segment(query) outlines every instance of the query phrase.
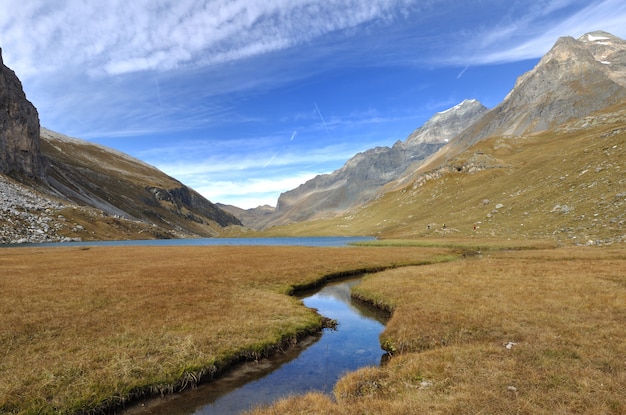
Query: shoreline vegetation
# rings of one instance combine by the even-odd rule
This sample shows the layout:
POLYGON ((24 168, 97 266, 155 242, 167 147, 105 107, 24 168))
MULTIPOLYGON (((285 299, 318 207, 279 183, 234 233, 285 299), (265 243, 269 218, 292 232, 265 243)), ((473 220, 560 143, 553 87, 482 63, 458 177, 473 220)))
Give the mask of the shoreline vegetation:
POLYGON ((368 272, 352 295, 393 313, 381 337, 381 346, 393 356, 385 366, 365 368, 345 375, 336 385, 332 397, 317 393, 285 399, 249 412, 256 415, 292 413, 333 414, 492 413, 591 413, 620 414, 626 412, 626 360, 626 249, 619 247, 556 247, 543 241, 470 241, 403 242, 391 241, 374 246, 339 248, 284 247, 181 247, 13 248, 0 251, 1 343, 6 355, 0 363, 0 412, 10 414, 111 412, 139 398, 176 392, 211 378, 230 363, 271 354, 323 326, 322 318, 289 294, 323 284, 327 280, 368 272))
POLYGON ((0 250, 0 282, 1 302, 0 341, 4 354, 0 367, 0 412, 10 414, 69 414, 110 413, 141 399, 181 391, 211 379, 235 363, 271 355, 322 329, 327 322, 290 294, 323 285, 327 281, 385 269, 455 260, 460 253, 447 248, 428 249, 355 247, 332 248, 248 246, 244 247, 218 246, 214 247, 29 247, 0 250))

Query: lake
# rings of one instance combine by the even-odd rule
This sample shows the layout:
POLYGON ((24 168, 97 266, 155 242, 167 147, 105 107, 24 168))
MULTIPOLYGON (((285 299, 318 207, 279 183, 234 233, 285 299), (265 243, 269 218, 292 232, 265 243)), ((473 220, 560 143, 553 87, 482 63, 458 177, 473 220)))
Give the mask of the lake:
POLYGON ((347 246, 352 243, 375 240, 375 238, 366 236, 348 237, 335 236, 331 237, 276 237, 254 238, 200 238, 178 239, 138 240, 102 241, 68 242, 59 242, 27 244, 17 244, 3 245, 6 247, 60 247, 67 246, 71 247, 90 246, 221 246, 248 246, 252 245, 273 246, 303 246, 326 247, 336 247, 347 246))

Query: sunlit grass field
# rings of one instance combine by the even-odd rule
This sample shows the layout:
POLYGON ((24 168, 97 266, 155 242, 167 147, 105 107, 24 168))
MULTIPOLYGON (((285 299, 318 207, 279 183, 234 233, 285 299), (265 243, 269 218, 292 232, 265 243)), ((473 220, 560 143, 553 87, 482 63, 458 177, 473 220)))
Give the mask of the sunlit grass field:
POLYGON ((429 248, 399 247, 395 248, 221 247, 127 247, 54 248, 0 248, 0 411, 4 414, 68 414, 95 409, 109 409, 141 395, 174 392, 190 386, 202 378, 206 380, 229 363, 239 359, 254 359, 286 346, 302 335, 321 328, 321 318, 288 294, 295 288, 310 285, 329 277, 350 273, 455 259, 459 254, 447 248, 429 248))
POLYGON ((356 295, 394 312, 381 338, 381 344, 394 356, 384 367, 365 368, 347 375, 334 387, 334 398, 317 393, 283 400, 270 407, 252 411, 257 415, 293 413, 328 414, 626 414, 626 250, 615 248, 579 248, 570 248, 494 252, 449 263, 389 270, 369 276, 354 290, 356 295))

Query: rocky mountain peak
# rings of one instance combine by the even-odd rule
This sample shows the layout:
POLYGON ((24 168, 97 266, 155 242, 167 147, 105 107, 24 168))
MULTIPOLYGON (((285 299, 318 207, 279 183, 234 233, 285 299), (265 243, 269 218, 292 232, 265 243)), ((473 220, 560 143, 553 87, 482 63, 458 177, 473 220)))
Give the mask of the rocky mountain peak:
POLYGON ((607 73, 612 80, 622 86, 626 87, 626 42, 620 38, 604 31, 595 31, 581 36, 578 40, 589 50, 596 60, 603 65, 607 73))
POLYGON ((0 48, 0 173, 9 175, 19 178, 23 178, 45 180, 45 169, 44 160, 40 152, 39 143, 40 128, 38 113, 33 104, 27 100, 20 81, 14 72, 3 64, 2 52, 0 48))
POLYGON ((587 46, 591 47, 594 54, 599 60, 604 60, 603 57, 595 55, 601 54, 603 50, 610 50, 614 51, 622 49, 626 46, 626 41, 610 33, 601 30, 587 33, 578 38, 577 41, 587 45, 587 46))
POLYGON ((578 40, 571 37, 560 37, 552 48, 532 70, 519 77, 514 87, 501 103, 488 114, 487 122, 480 130, 460 138, 468 144, 492 135, 519 135, 542 131, 574 118, 584 116, 618 102, 626 97, 626 42, 605 32, 593 32, 582 36, 578 40))
POLYGON ((478 119, 483 114, 489 110, 476 99, 466 99, 460 103, 444 111, 439 112, 432 117, 421 127, 417 128, 414 132, 410 134, 405 143, 410 146, 426 143, 433 144, 439 144, 446 143, 457 135, 470 124, 478 119))

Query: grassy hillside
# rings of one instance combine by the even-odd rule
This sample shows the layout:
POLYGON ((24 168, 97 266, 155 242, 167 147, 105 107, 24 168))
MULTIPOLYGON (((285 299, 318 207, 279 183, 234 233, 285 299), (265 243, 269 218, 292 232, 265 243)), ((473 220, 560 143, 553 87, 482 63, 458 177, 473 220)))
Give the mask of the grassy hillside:
POLYGON ((402 187, 381 196, 377 200, 338 219, 300 223, 270 230, 269 234, 368 234, 386 238, 450 237, 546 238, 568 243, 612 243, 626 240, 626 108, 626 103, 564 125, 558 129, 522 137, 492 137, 476 144, 456 157, 446 160, 440 155, 433 170, 419 171, 402 187))
MULTIPOLYGON (((125 219, 156 228, 149 232, 153 237, 202 236, 215 236, 223 226, 231 225, 240 223, 235 217, 219 208, 175 179, 149 165, 120 152, 80 140, 69 138, 44 129, 42 133, 41 148, 49 164, 48 179, 52 187, 66 198, 81 205, 88 206, 101 210, 112 217, 125 219)), ((99 221, 86 221, 80 224, 89 229, 101 239, 115 238, 117 232, 101 231, 99 221)), ((125 224, 122 234, 129 228, 138 227, 125 224)))

